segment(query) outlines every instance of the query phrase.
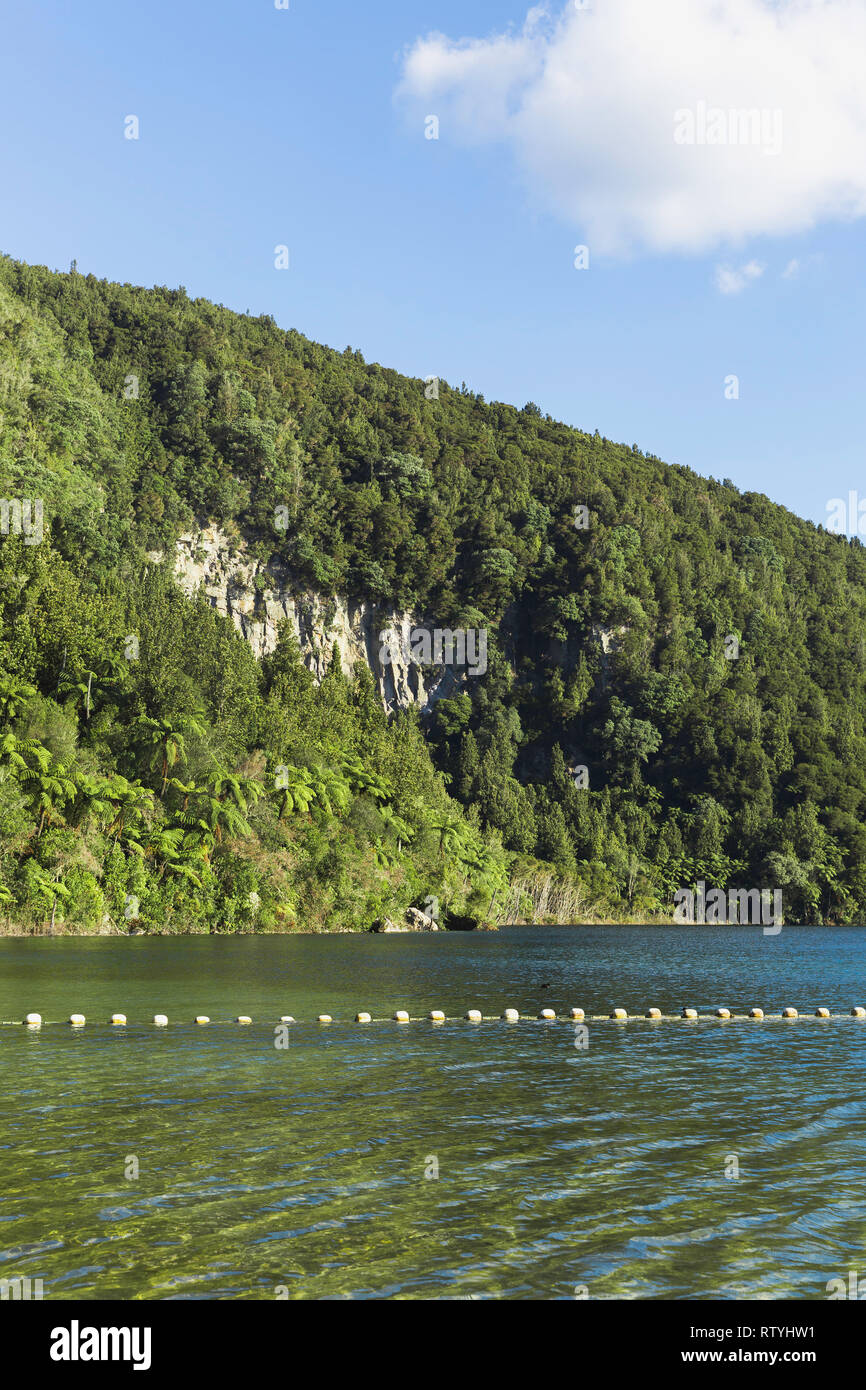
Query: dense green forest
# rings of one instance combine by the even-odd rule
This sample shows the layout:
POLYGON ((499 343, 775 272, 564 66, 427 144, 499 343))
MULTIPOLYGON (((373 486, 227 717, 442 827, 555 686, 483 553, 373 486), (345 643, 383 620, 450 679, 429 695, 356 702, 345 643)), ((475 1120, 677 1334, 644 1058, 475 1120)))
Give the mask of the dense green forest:
POLYGON ((858 541, 829 534, 760 496, 554 421, 531 403, 520 410, 439 381, 437 388, 278 328, 272 318, 243 316, 177 290, 134 288, 0 258, 0 880, 0 914, 9 925, 93 931, 108 922, 160 931, 361 927, 429 900, 479 921, 536 907, 551 885, 586 916, 670 918, 675 889, 693 884, 781 888, 787 921, 861 921, 866 913, 866 625, 866 553, 858 541), (258 664, 230 621, 177 588, 167 567, 148 558, 210 520, 262 560, 279 558, 304 590, 358 597, 488 633, 488 670, 422 716, 414 709, 386 717, 368 669, 342 671, 337 657, 317 686, 286 629, 274 654, 258 664))

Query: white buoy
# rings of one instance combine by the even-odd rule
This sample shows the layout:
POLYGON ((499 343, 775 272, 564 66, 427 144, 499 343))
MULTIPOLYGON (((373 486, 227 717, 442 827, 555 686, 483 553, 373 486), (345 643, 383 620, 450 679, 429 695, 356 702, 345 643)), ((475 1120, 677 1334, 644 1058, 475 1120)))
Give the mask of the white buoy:
POLYGON ((325 1014, 319 1014, 317 1021, 321 1024, 328 1024, 332 1022, 332 1016, 325 1014))
POLYGON ((851 1016, 858 1018, 866 1018, 866 1008, 859 1006, 854 1006, 851 1011, 851 1016))
POLYGON ((31 1027, 40 1027, 42 1023, 42 1016, 37 1013, 28 1013, 23 1020, 24 1024, 31 1027))
POLYGON ((570 1009, 570 1018, 577 1021, 582 1021, 585 1017, 585 1012, 582 1008, 577 1007, 570 1009))
POLYGON ((721 1007, 716 1010, 716 1016, 721 1019, 731 1019, 731 1010, 725 1007, 721 1007))
POLYGON ((817 1008, 816 1011, 815 1016, 819 1018, 830 1018, 830 1012, 827 1008, 822 1006, 817 1008))
POLYGON ((280 1021, 282 1023, 292 1023, 296 1020, 291 1016, 281 1016, 280 1021))
POLYGON ((402 1023, 406 1023, 410 1021, 410 1016, 408 1012, 404 1010, 397 1010, 393 1016, 393 1020, 402 1023))
POLYGON ((70 1015, 69 1021, 70 1025, 77 1027, 84 1026, 86 1021, 85 1016, 79 1013, 74 1013, 70 1015))
POLYGON ((469 1009, 464 1016, 466 1021, 474 1022, 478 1022, 482 1021, 482 1014, 480 1010, 474 1009, 469 1009))
POLYGON ((764 1017, 764 1011, 758 1007, 753 1007, 749 1013, 749 1017, 756 1020, 762 1020, 764 1017))
POLYGON ((647 1011, 646 1017, 649 1019, 660 1019, 662 1016, 660 1009, 653 1007, 647 1011))
POLYGON ((238 1016, 235 1021, 239 1024, 247 1025, 252 1023, 252 1018, 249 1016, 238 1016))
POLYGON ((685 1019, 698 1019, 698 1011, 693 1008, 684 1008, 682 1011, 682 1017, 685 1019))
POLYGON ((428 1015, 428 1020, 436 1022, 441 1022, 445 1020, 445 1015, 444 1011, 438 1010, 431 1010, 428 1015))
POLYGON ((551 1021, 556 1019, 556 1014, 554 1010, 549 1008, 545 1008, 540 1011, 537 1017, 542 1020, 551 1021))
POLYGON ((164 1014, 155 1014, 152 1019, 154 1026, 163 1027, 168 1025, 168 1017, 164 1014))
POLYGON ((616 1008, 610 1013, 610 1018, 613 1020, 624 1021, 628 1019, 628 1012, 623 1008, 616 1008))
POLYGON ((208 1016, 200 1015, 195 1017, 194 1022, 200 1025, 208 1024, 210 1022, 210 1018, 208 1016))
POLYGON ((114 1026, 125 1026, 127 1022, 127 1019, 125 1015, 120 1013, 114 1013, 110 1019, 110 1024, 114 1026))
POLYGON ((515 1022, 519 1020, 519 1013, 517 1009, 511 1008, 505 1008, 502 1014, 502 1019, 511 1022, 515 1022))
POLYGON ((355 1017, 355 1021, 359 1023, 367 1023, 371 1022, 371 1015, 367 1012, 359 1012, 355 1017))
POLYGON ((785 1007, 782 1011, 782 1017, 786 1019, 794 1019, 798 1018, 798 1011, 792 1007, 785 1007))

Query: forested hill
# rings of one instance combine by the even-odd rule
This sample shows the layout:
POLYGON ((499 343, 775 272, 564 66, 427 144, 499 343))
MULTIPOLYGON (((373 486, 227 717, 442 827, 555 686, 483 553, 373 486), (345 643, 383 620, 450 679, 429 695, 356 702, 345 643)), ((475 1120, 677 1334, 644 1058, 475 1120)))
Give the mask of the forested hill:
POLYGON ((133 288, 0 259, 0 498, 43 503, 42 543, 10 509, 0 541, 3 756, 0 787, 0 913, 25 926, 52 912, 72 930, 134 919, 150 929, 360 925, 431 896, 480 918, 499 915, 510 879, 537 885, 550 865, 587 912, 640 917, 672 912, 674 890, 695 883, 783 889, 786 921, 861 920, 866 912, 866 690, 866 562, 860 542, 829 534, 766 499, 550 419, 531 403, 518 410, 441 381, 424 383, 279 329, 271 318, 242 316, 177 290, 133 288), (261 559, 280 558, 305 590, 362 598, 488 635, 488 668, 421 720, 414 711, 387 720, 366 672, 332 669, 316 688, 287 633, 262 665, 204 600, 187 600, 147 556, 209 520, 261 559))

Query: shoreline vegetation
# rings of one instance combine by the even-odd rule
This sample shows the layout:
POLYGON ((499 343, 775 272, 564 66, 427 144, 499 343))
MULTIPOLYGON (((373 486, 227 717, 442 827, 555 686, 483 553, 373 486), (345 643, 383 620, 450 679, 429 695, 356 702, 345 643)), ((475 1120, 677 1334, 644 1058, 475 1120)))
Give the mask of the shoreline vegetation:
MULTIPOLYGON (((222 933, 205 927, 185 930, 158 929, 131 933, 118 927, 107 928, 94 931, 83 931, 56 925, 52 931, 49 924, 33 927, 21 927, 3 922, 0 926, 0 938, 51 938, 106 939, 179 936, 184 935, 216 935, 235 936, 246 934, 285 936, 308 936, 345 934, 360 935, 374 934, 371 928, 349 928, 338 925, 325 926, 317 930, 297 926, 268 932, 222 933)), ((498 923, 479 923, 469 930, 473 932, 495 932, 512 927, 568 926, 577 929, 594 926, 650 926, 675 925, 669 916, 649 920, 645 917, 598 918, 581 921, 515 920, 498 923)), ((457 929, 442 929, 441 935, 453 935, 457 929)), ((419 935, 408 928, 399 935, 419 935)))
POLYGON ((732 891, 781 890, 788 921, 850 923, 866 913, 866 549, 750 493, 546 417, 531 401, 520 410, 440 381, 432 399, 421 382, 281 329, 269 315, 247 316, 163 287, 146 290, 0 258, 0 934, 143 934, 362 931, 412 910, 478 927, 509 922, 670 923, 677 892, 697 881, 732 891), (483 658, 471 672, 409 665, 399 699, 373 647, 395 613, 470 635, 483 658), (210 526, 257 569, 235 625, 217 594, 181 588, 173 571, 179 538, 202 537, 210 526), (370 616, 368 655, 345 668, 330 619, 355 605, 370 616), (240 617, 266 611, 274 640, 255 654, 240 617), (318 596, 294 623, 271 597, 278 576, 284 592, 318 596))
POLYGON ((511 881, 503 898, 502 911, 486 916, 439 912, 437 899, 438 921, 417 907, 409 907, 396 921, 388 917, 380 917, 370 925, 351 927, 339 921, 325 922, 318 926, 307 927, 294 920, 262 930, 256 924, 226 932, 212 923, 181 926, 148 927, 139 919, 127 926, 119 926, 105 916, 98 926, 69 925, 63 919, 23 925, 0 917, 0 937, 129 937, 203 934, 216 935, 261 934, 284 935, 355 934, 390 934, 407 935, 439 933, 496 932, 503 928, 518 926, 662 925, 674 923, 671 913, 613 915, 596 912, 588 914, 584 895, 578 885, 563 883, 551 872, 540 871, 534 878, 524 875, 511 881), (520 908, 525 915, 516 915, 520 908))

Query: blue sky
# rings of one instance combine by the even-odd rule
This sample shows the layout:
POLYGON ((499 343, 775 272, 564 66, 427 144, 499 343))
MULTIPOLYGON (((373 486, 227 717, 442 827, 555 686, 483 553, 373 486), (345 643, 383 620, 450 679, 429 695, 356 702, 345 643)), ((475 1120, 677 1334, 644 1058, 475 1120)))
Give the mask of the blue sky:
MULTIPOLYGON (((608 28, 605 91, 617 110, 589 104, 536 120, 521 96, 539 58, 573 51, 524 27, 528 6, 506 0, 379 0, 374 4, 296 0, 279 12, 271 0, 149 0, 146 6, 48 0, 36 7, 3 4, 0 250, 25 260, 135 283, 177 285, 241 311, 266 312, 315 339, 418 376, 434 375, 520 405, 531 399, 557 418, 768 495, 816 521, 826 521, 828 499, 866 490, 863 444, 865 286, 861 189, 852 194, 845 162, 864 164, 864 150, 827 131, 839 165, 829 192, 803 152, 804 177, 774 198, 732 175, 688 189, 675 229, 654 222, 645 187, 658 184, 641 142, 655 98, 616 56, 616 32, 608 28), (507 71, 518 71, 499 111, 494 35, 511 34, 507 71), (629 201, 639 229, 629 246, 617 246, 611 209, 629 201), (439 140, 424 139, 424 114, 441 111, 439 140), (478 70, 463 71, 461 39, 473 40, 478 70), (741 292, 720 292, 724 268, 741 275, 741 292), (590 243, 590 268, 574 270, 573 248, 590 243), (290 270, 273 267, 277 244, 290 247, 290 270), (124 117, 140 119, 139 140, 124 139, 124 117), (739 376, 739 400, 724 397, 727 375, 739 376), (438 50, 422 43, 433 29, 447 38, 438 50)), ((792 35, 788 67, 815 46, 814 38, 792 35)), ((626 50, 629 0, 594 0, 620 11, 626 50)), ((572 22, 563 4, 551 4, 546 23, 572 22)), ((841 46, 857 50, 858 31, 841 46)), ((737 0, 748 11, 764 0, 737 0)))

